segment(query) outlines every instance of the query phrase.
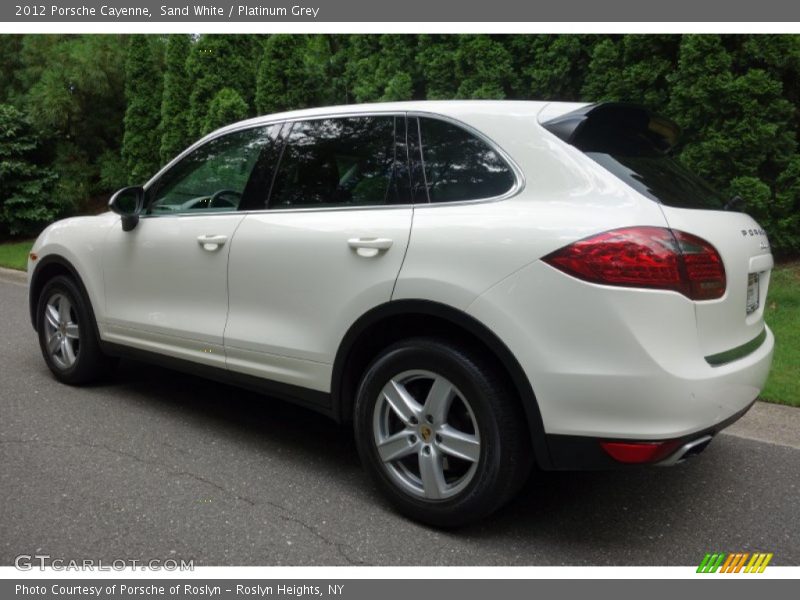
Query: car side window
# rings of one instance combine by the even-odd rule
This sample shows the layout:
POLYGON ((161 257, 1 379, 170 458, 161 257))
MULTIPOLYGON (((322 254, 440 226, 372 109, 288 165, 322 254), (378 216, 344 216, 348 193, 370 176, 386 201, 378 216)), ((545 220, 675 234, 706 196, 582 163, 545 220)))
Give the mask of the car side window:
POLYGON ((248 202, 246 196, 260 196, 262 205, 266 196, 269 182, 252 182, 252 178, 264 174, 265 169, 256 168, 274 145, 280 125, 271 125, 238 131, 212 139, 184 157, 161 177, 148 191, 148 214, 156 215, 235 211, 248 202))
POLYGON ((500 196, 511 190, 515 182, 514 174, 510 167, 488 143, 462 128, 449 122, 433 118, 419 117, 419 130, 425 181, 431 203, 485 199, 500 196))
POLYGON ((270 196, 270 209, 352 206, 367 206, 406 203, 410 201, 407 186, 401 182, 407 180, 407 170, 398 161, 396 137, 400 128, 404 137, 405 119, 399 116, 373 116, 332 118, 294 122, 286 137, 285 144, 270 196))

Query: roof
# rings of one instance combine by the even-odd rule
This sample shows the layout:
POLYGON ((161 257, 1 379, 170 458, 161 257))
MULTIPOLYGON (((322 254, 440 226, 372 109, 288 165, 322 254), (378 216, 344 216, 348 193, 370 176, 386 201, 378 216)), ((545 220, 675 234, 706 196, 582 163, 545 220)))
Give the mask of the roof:
POLYGON ((273 122, 334 115, 358 114, 368 112, 415 112, 436 114, 470 121, 470 116, 474 117, 495 115, 510 116, 516 115, 536 119, 542 110, 551 118, 578 108, 584 104, 563 102, 502 100, 427 100, 423 101, 385 102, 330 106, 290 111, 259 116, 232 124, 210 133, 204 139, 214 137, 229 130, 273 122))

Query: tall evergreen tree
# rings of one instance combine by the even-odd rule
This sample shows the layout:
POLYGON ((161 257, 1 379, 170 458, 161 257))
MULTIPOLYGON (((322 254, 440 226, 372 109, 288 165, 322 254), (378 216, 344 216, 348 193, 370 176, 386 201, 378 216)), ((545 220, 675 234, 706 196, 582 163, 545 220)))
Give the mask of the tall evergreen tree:
POLYGON ((456 53, 459 42, 459 35, 430 35, 424 34, 419 36, 418 51, 416 57, 416 61, 424 87, 424 98, 432 100, 448 99, 455 98, 457 93, 459 84, 456 74, 456 53))
POLYGON ((169 37, 166 48, 160 128, 161 133, 160 148, 160 164, 165 164, 185 148, 192 140, 189 129, 188 117, 189 109, 190 82, 187 70, 187 61, 191 47, 191 37, 183 34, 176 34, 169 37))
POLYGON ((187 63, 187 69, 190 79, 190 94, 188 118, 190 131, 193 137, 199 136, 204 129, 211 101, 222 88, 230 88, 237 92, 248 108, 247 115, 254 114, 252 110, 255 92, 255 78, 257 62, 262 48, 261 44, 250 36, 238 35, 202 35, 192 46, 187 63))
POLYGON ((785 220, 787 206, 796 205, 793 196, 800 186, 796 178, 800 173, 800 166, 795 161, 797 146, 797 133, 795 129, 795 109, 783 96, 782 82, 764 69, 751 68, 739 73, 735 68, 735 56, 726 46, 724 38, 714 35, 685 35, 681 41, 678 68, 670 79, 671 89, 670 112, 684 129, 685 146, 680 157, 688 166, 714 183, 718 188, 731 195, 740 194, 748 204, 748 211, 764 225, 779 234, 773 240, 773 247, 779 252, 787 251, 798 237, 796 232, 785 230, 797 226, 797 221, 785 220))
POLYGON ((642 104, 655 111, 661 112, 666 109, 670 99, 668 78, 677 66, 678 52, 680 37, 673 35, 637 35, 603 39, 593 48, 582 91, 583 98, 591 101, 606 100, 626 101, 642 104))
POLYGON ((134 35, 130 39, 126 63, 126 76, 125 93, 127 105, 124 121, 125 128, 122 145, 122 156, 128 171, 130 183, 142 183, 151 177, 158 169, 160 163, 159 154, 160 139, 159 129, 161 106, 162 77, 157 65, 149 35, 134 35))
POLYGON ((455 54, 455 70, 459 85, 456 93, 459 98, 492 99, 505 99, 513 77, 513 70, 511 54, 502 42, 488 35, 462 35, 455 54))
POLYGON ((314 39, 304 35, 278 35, 270 35, 265 43, 256 81, 255 106, 258 114, 264 114, 308 107, 316 105, 324 85, 325 65, 320 63, 321 57, 312 52, 312 44, 316 43, 314 39))
POLYGON ((599 40, 599 36, 589 35, 524 35, 510 35, 506 43, 512 56, 513 76, 511 81, 514 97, 522 99, 576 101, 581 98, 581 87, 586 76, 592 49, 599 40))
POLYGON ((348 59, 347 66, 347 75, 354 98, 358 102, 410 100, 415 96, 415 84, 419 79, 415 57, 418 49, 416 36, 386 34, 381 36, 369 35, 355 35, 350 38, 347 48, 348 59))

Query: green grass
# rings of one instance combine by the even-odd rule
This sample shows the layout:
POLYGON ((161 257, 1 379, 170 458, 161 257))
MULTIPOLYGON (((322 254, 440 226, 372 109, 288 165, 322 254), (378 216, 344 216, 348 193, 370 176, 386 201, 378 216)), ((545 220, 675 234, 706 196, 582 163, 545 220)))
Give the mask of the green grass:
POLYGON ((24 241, 0 244, 0 267, 3 267, 20 270, 26 270, 28 254, 35 240, 24 241))
POLYGON ((772 368, 765 388, 762 393, 762 399, 771 402, 795 406, 800 406, 800 262, 794 262, 776 267, 772 273, 765 311, 765 317, 776 338, 776 346, 772 368))

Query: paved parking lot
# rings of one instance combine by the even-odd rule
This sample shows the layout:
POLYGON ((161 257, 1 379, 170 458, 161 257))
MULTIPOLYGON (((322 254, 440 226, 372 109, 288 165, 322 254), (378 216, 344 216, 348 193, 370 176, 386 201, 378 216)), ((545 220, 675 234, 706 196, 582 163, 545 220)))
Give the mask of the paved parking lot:
MULTIPOLYGON (((350 431, 310 412, 240 390, 139 363, 125 362, 107 384, 75 389, 56 383, 45 367, 28 320, 24 285, 0 277, 0 312, 4 332, 0 336, 0 564, 10 565, 17 554, 45 553, 58 558, 194 559, 197 565, 621 565, 696 565, 706 551, 774 551, 773 564, 800 564, 800 449, 790 428, 781 433, 787 445, 723 434, 698 458, 678 468, 606 473, 537 474, 513 504, 482 524, 455 532, 434 531, 400 518, 386 506, 361 471, 350 431)), ((771 439, 768 426, 761 437, 771 439)))

